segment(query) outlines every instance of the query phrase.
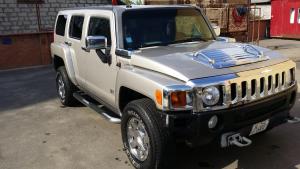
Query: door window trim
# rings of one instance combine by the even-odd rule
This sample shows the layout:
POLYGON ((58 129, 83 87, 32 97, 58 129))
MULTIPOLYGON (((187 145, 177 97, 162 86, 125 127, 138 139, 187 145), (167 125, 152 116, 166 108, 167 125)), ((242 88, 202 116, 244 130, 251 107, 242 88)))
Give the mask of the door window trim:
MULTIPOLYGON (((108 20, 109 24, 110 34, 110 40, 112 44, 112 30, 111 19, 109 17, 101 16, 94 15, 90 15, 88 19, 87 25, 87 29, 86 32, 85 37, 89 36, 90 24, 92 18, 103 19, 108 20)), ((110 45, 112 45, 111 43, 110 45)))

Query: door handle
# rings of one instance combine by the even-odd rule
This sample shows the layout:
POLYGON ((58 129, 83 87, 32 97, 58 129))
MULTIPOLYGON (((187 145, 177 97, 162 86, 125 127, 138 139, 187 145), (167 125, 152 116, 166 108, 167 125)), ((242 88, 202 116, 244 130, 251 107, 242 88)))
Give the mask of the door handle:
POLYGON ((72 43, 71 42, 67 42, 66 40, 65 44, 69 46, 72 46, 72 43))
POLYGON ((86 52, 90 52, 90 50, 85 47, 81 47, 82 50, 86 52))

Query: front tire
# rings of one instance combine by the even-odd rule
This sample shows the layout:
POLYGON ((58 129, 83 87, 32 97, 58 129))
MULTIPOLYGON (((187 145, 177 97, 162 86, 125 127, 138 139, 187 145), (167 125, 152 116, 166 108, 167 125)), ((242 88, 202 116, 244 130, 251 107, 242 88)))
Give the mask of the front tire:
POLYGON ((73 106, 79 103, 77 101, 73 96, 73 93, 77 91, 76 87, 71 81, 68 77, 66 70, 64 66, 62 66, 57 69, 56 84, 56 85, 58 96, 62 104, 66 106, 73 106))
POLYGON ((159 120, 158 112, 156 111, 156 107, 153 101, 149 99, 140 99, 131 102, 126 106, 123 112, 121 125, 122 137, 125 150, 128 157, 134 167, 138 169, 166 169, 167 160, 167 156, 169 160, 171 154, 169 153, 171 149, 172 143, 170 135, 162 124, 161 120, 159 120))

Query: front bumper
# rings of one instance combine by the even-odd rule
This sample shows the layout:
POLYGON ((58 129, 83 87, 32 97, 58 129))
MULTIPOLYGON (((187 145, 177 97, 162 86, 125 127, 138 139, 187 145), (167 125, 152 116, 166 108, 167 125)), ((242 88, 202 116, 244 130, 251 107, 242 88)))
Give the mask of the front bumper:
POLYGON ((166 126, 170 132, 174 135, 176 139, 181 139, 185 140, 194 145, 202 145, 207 144, 215 140, 220 138, 223 133, 232 132, 238 132, 242 134, 240 135, 248 136, 251 130, 253 124, 269 119, 270 121, 267 130, 286 122, 289 115, 289 111, 292 107, 294 105, 297 92, 297 85, 295 85, 287 90, 278 94, 270 96, 258 101, 226 109, 207 112, 192 113, 191 111, 177 112, 165 112, 161 114, 164 118, 166 126), (213 129, 208 129, 208 122, 210 118, 215 115, 217 115, 219 119, 218 125, 213 129))

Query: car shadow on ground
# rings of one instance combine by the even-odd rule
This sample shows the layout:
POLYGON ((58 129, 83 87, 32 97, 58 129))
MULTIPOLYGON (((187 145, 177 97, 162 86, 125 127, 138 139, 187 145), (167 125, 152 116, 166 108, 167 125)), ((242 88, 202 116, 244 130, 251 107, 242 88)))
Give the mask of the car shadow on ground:
POLYGON ((44 66, 42 67, 33 68, 25 69, 21 69, 5 71, 0 72, 0 103, 0 112, 3 112, 7 110, 17 109, 47 101, 53 99, 57 98, 56 94, 55 79, 56 75, 54 71, 51 66, 44 66))

